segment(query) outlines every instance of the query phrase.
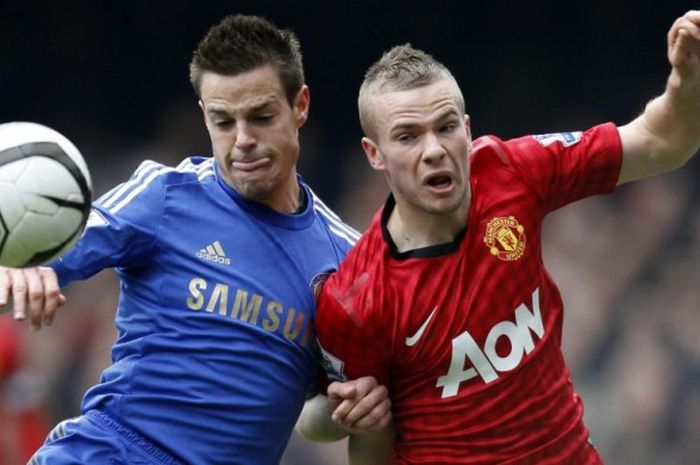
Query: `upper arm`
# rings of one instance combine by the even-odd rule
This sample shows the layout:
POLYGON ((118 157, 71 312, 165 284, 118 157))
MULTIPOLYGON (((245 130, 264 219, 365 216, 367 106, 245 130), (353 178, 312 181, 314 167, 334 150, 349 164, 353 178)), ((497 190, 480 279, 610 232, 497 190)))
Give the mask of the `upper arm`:
POLYGON ((614 188, 619 176, 622 150, 617 128, 611 123, 605 123, 591 128, 583 132, 572 132, 554 133, 523 137, 508 142, 511 163, 519 175, 519 179, 528 186, 541 200, 545 213, 586 197, 611 192, 614 188))
POLYGON ((151 171, 153 176, 143 176, 145 163, 140 166, 130 180, 118 186, 94 203, 83 235, 72 249, 64 257, 49 265, 57 272, 62 286, 72 280, 87 278, 105 268, 128 265, 146 254, 154 242, 157 235, 164 206, 164 188, 162 180, 156 171, 151 171))
POLYGON ((337 275, 332 276, 325 284, 319 298, 317 311, 316 328, 317 336, 321 350, 322 363, 329 379, 344 381, 365 376, 374 376, 380 384, 389 385, 389 352, 386 347, 386 333, 382 340, 377 336, 383 333, 382 324, 366 298, 366 294, 357 287, 368 283, 369 277, 362 273, 348 290, 338 285, 337 275))

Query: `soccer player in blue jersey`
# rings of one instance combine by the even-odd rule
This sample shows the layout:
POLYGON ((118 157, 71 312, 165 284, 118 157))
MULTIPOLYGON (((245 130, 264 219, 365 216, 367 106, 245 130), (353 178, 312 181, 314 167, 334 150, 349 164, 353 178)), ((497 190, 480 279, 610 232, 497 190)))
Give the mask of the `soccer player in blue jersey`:
MULTIPOLYGON (((258 17, 230 16, 211 29, 197 47, 190 66, 190 74, 212 143, 214 158, 190 157, 173 169, 148 160, 140 165, 131 178, 96 200, 84 236, 66 256, 47 267, 27 269, 0 268, 0 308, 13 298, 15 319, 28 318, 35 329, 50 323, 65 300, 59 287, 112 266, 120 276, 121 292, 116 318, 118 335, 112 351, 113 363, 84 397, 81 416, 58 424, 29 463, 33 464, 278 464, 305 399, 313 389, 317 368, 313 331, 315 305, 314 286, 335 269, 358 237, 303 182, 295 170, 299 153, 298 129, 307 121, 310 92, 305 84, 298 41, 290 31, 281 30, 258 17)), ((365 416, 350 428, 355 432, 387 425, 389 413, 384 389, 368 377, 347 386, 348 399, 369 399, 355 404, 365 416)))

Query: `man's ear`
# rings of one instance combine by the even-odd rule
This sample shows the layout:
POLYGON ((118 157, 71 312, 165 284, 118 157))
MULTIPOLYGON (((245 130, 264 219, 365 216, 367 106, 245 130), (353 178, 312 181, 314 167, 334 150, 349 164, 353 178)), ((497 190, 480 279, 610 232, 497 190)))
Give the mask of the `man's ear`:
POLYGON ((202 117, 203 115, 205 125, 206 125, 207 121, 204 103, 203 102, 200 98, 198 101, 198 105, 200 108, 202 112, 202 117))
POLYGON ((367 158, 369 163, 373 169, 381 171, 385 169, 384 159, 381 153, 377 144, 371 139, 367 137, 363 137, 361 141, 362 146, 367 158))
POLYGON ((294 101, 294 106, 293 108, 296 125, 297 128, 301 128, 305 123, 308 117, 310 105, 310 93, 309 89, 307 85, 303 85, 297 94, 294 101))
POLYGON ((470 117, 467 113, 464 116, 464 122, 467 136, 467 140, 469 149, 469 153, 471 154, 472 144, 471 123, 470 117))

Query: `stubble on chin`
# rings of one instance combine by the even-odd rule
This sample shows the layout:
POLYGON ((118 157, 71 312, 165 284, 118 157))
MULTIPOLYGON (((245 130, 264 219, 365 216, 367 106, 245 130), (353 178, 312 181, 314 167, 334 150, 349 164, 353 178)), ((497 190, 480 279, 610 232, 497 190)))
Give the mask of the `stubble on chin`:
POLYGON ((261 179, 257 180, 245 180, 235 183, 234 187, 240 195, 249 200, 258 202, 262 202, 271 197, 275 190, 275 182, 271 179, 261 179))

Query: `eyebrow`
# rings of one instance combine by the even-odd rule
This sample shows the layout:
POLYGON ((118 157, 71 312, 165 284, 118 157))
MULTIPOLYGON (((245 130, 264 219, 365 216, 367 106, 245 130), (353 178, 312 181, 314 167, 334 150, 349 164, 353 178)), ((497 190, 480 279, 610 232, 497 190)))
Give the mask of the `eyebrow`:
MULTIPOLYGON (((247 113, 259 112, 274 104, 276 101, 275 99, 269 98, 246 109, 247 113)), ((215 106, 206 106, 206 112, 210 114, 225 116, 229 116, 229 111, 223 107, 215 106)))
MULTIPOLYGON (((422 123, 405 122, 407 123, 401 123, 396 125, 391 128, 391 132, 403 130, 408 130, 413 129, 422 125, 422 123)), ((459 112, 453 108, 449 108, 441 113, 436 119, 435 121, 442 121, 450 117, 454 116, 459 117, 459 112)))
POLYGON ((225 110, 220 108, 214 108, 208 107, 207 109, 206 107, 206 112, 210 114, 214 114, 218 115, 227 116, 228 114, 229 113, 225 110))
POLYGON ((258 104, 253 106, 248 109, 251 113, 252 112, 263 110, 275 103, 277 101, 274 99, 268 99, 258 104))
POLYGON ((446 119, 454 115, 454 116, 459 117, 459 112, 454 108, 450 108, 441 113, 437 119, 438 121, 446 119))

